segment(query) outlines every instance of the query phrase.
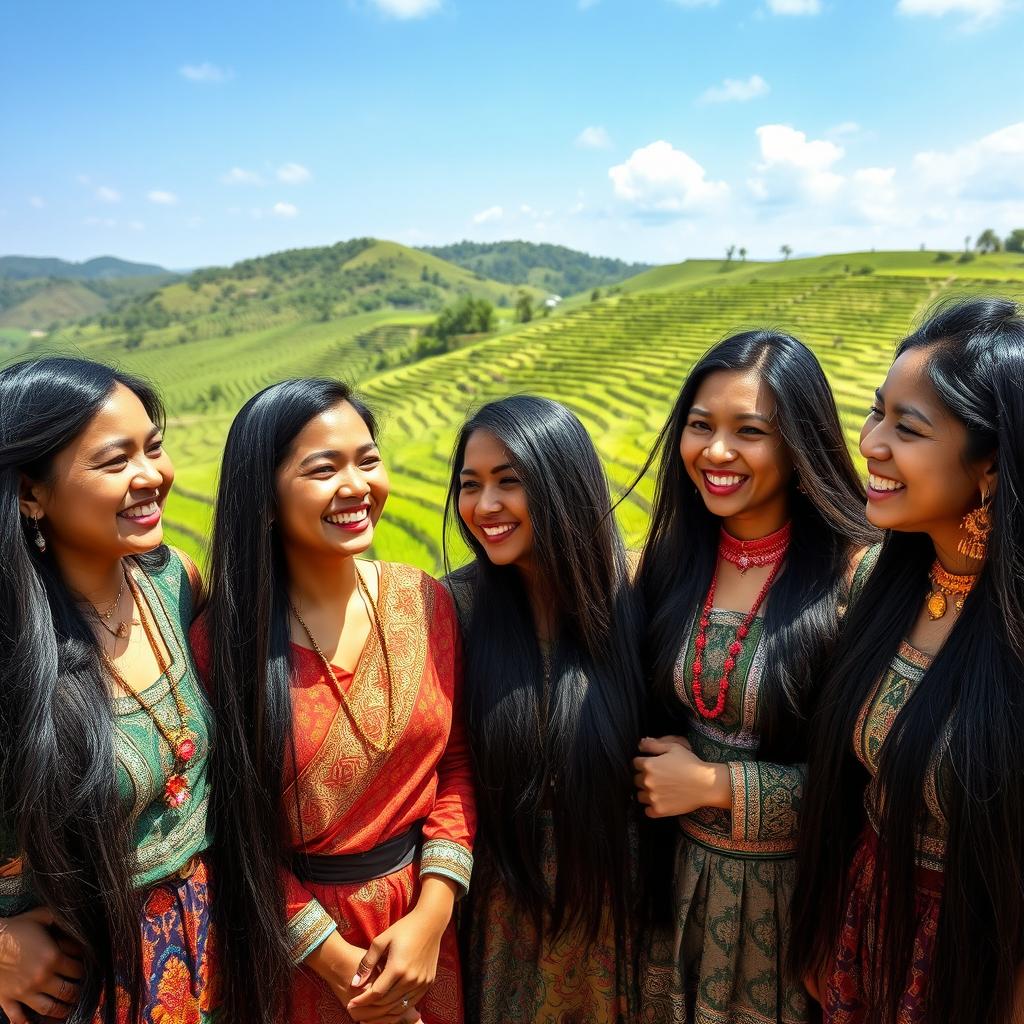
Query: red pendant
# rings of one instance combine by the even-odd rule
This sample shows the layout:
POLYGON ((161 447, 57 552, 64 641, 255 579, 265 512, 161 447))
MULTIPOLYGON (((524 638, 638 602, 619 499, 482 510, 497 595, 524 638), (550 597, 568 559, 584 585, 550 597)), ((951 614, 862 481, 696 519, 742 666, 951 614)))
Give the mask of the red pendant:
POLYGON ((174 753, 177 760, 182 764, 187 764, 194 757, 196 750, 195 740, 191 736, 187 736, 176 744, 174 753))
POLYGON ((187 778, 183 774, 177 773, 172 775, 167 779, 164 789, 164 800, 168 807, 175 809, 185 804, 190 799, 191 794, 187 778))

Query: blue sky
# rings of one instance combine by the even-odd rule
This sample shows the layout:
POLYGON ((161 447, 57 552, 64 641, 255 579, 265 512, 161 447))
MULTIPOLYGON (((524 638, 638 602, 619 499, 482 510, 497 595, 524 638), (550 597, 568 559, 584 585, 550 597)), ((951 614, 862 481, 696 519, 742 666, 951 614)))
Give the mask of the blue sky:
POLYGON ((746 247, 752 257, 775 257, 783 243, 802 253, 872 248, 960 247, 966 234, 1024 226, 1024 13, 1022 0, 447 0, 318 0, 153 4, 12 0, 0 36, 0 252, 79 259, 109 253, 177 268, 227 262, 257 254, 369 234, 413 245, 508 238, 558 242, 594 252, 657 263, 720 254, 728 244, 746 247))

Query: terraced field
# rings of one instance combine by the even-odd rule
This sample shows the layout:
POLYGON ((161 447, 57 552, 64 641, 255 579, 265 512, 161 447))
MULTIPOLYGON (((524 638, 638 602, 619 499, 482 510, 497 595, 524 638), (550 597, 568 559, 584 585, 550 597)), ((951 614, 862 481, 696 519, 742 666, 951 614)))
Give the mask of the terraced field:
MULTIPOLYGON (((172 414, 168 442, 178 467, 178 484, 167 509, 170 538, 200 558, 209 523, 220 450, 232 414, 254 390, 287 375, 327 373, 355 382, 382 418, 382 443, 392 480, 392 494, 377 536, 376 554, 436 571, 442 560, 441 518, 453 435, 469 410, 486 400, 515 392, 532 392, 559 399, 574 409, 593 434, 614 487, 623 491, 637 474, 691 364, 714 341, 741 328, 769 325, 791 331, 814 347, 832 382, 849 440, 854 443, 874 388, 884 376, 894 345, 928 304, 942 295, 980 290, 1024 297, 1024 259, 1007 255, 961 266, 936 259, 933 253, 863 254, 728 267, 711 261, 657 269, 625 283, 618 293, 596 302, 573 300, 561 314, 498 334, 445 355, 410 363, 406 359, 416 332, 430 316, 382 310, 325 323, 256 323, 227 337, 199 337, 182 344, 174 335, 150 337, 138 352, 111 347, 102 339, 80 338, 75 347, 86 355, 113 360, 160 383, 172 414)), ((619 517, 631 543, 639 542, 646 525, 654 479, 650 473, 620 505, 619 517)), ((453 557, 463 557, 456 541, 453 557)))

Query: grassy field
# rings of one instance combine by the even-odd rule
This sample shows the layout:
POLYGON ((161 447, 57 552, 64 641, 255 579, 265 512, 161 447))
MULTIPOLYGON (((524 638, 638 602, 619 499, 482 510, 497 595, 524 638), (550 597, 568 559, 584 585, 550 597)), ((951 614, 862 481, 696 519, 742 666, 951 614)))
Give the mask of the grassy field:
MULTIPOLYGON (((355 383, 383 420, 382 442, 393 490, 376 543, 376 554, 436 571, 442 562, 441 514, 453 435, 469 410, 486 400, 515 392, 534 392, 564 401, 592 432, 614 488, 626 488, 643 462, 689 367, 711 343, 738 329, 767 324, 791 331, 814 347, 834 387, 844 425, 852 444, 896 342, 930 303, 945 295, 984 291, 1024 298, 1024 256, 1002 253, 963 263, 930 252, 858 253, 774 263, 699 261, 652 269, 613 288, 606 298, 575 297, 553 316, 514 327, 506 320, 499 332, 449 353, 409 363, 410 344, 431 314, 380 309, 325 322, 310 322, 288 304, 216 311, 213 296, 181 283, 171 286, 167 301, 197 302, 195 334, 182 341, 179 326, 147 333, 143 346, 130 351, 97 327, 81 328, 47 340, 46 349, 73 349, 150 376, 163 388, 171 415, 167 443, 178 470, 178 485, 168 504, 169 537, 202 559, 221 446, 233 413, 255 389, 287 375, 332 374, 355 383)), ((653 482, 646 478, 620 506, 620 520, 631 544, 643 537, 653 482)), ((0 336, 0 358, 23 346, 21 334, 0 336)), ((438 260, 427 273, 468 274, 438 260)), ((423 276, 422 262, 405 268, 410 279, 423 276)))

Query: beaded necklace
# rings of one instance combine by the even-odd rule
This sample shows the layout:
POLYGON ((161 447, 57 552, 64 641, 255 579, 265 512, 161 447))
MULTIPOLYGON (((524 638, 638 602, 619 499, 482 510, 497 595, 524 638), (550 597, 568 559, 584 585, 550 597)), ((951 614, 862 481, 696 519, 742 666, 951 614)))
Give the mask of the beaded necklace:
POLYGON ((749 567, 772 565, 771 570, 752 606, 737 629, 735 637, 729 647, 718 686, 718 693, 714 705, 710 708, 704 701, 702 682, 703 660, 711 614, 719 577, 717 565, 700 617, 696 645, 696 655, 693 666, 692 691, 697 712, 705 719, 715 719, 724 712, 729 686, 729 676, 743 650, 751 623, 762 605, 782 565, 790 540, 792 524, 788 523, 767 537, 744 541, 734 538, 722 528, 718 551, 719 558, 737 566, 743 575, 749 567))

